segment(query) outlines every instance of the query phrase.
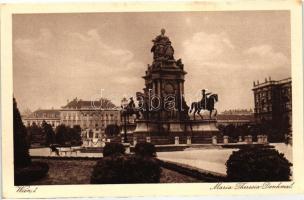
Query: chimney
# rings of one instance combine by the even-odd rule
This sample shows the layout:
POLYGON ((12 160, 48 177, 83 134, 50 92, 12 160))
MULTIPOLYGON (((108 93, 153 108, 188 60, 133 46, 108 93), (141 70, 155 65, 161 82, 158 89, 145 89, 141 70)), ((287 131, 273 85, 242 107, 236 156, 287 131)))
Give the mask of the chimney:
POLYGON ((257 85, 259 85, 259 80, 257 80, 257 85))
POLYGON ((271 76, 269 76, 269 81, 271 81, 271 76))
POLYGON ((254 80, 253 82, 253 86, 257 85, 256 84, 254 80))
POLYGON ((266 77, 265 79, 265 83, 269 82, 268 81, 266 77))

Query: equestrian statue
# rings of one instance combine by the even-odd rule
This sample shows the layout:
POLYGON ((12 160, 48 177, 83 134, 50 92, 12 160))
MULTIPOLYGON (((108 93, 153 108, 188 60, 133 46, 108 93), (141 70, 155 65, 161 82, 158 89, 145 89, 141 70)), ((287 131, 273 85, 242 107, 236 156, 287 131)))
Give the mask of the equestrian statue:
POLYGON ((203 116, 200 113, 201 110, 208 110, 209 112, 209 118, 211 119, 212 114, 214 111, 214 118, 217 114, 217 111, 214 106, 217 101, 218 103, 218 95, 216 94, 208 93, 207 94, 205 89, 203 89, 202 92, 202 99, 198 102, 193 102, 191 105, 191 107, 189 113, 192 113, 193 110, 194 118, 195 120, 195 114, 198 114, 203 120, 203 116))

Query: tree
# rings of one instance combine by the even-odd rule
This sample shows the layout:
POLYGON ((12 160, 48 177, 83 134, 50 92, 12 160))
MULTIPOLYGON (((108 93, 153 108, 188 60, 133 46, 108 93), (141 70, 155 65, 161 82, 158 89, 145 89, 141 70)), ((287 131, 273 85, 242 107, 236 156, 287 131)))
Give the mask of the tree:
POLYGON ((46 138, 46 136, 42 128, 37 125, 35 124, 37 123, 33 123, 31 126, 27 127, 28 134, 29 136, 29 140, 32 144, 35 143, 45 144, 46 138))
POLYGON ((13 98, 13 130, 14 150, 14 167, 25 167, 31 164, 31 161, 29 153, 29 146, 27 140, 27 131, 22 121, 20 113, 17 107, 17 104, 15 98, 13 98))
POLYGON ((53 144, 55 141, 55 133, 51 125, 47 123, 44 121, 42 124, 42 128, 45 135, 46 135, 46 139, 45 144, 48 145, 53 144))
POLYGON ((64 145, 68 143, 72 145, 81 145, 82 143, 81 133, 81 129, 80 126, 77 125, 72 128, 68 127, 63 124, 57 127, 55 131, 56 131, 56 142, 61 145, 64 145))
POLYGON ((108 136, 116 136, 120 133, 120 129, 118 125, 114 124, 111 124, 107 126, 105 130, 105 134, 108 136))
POLYGON ((69 128, 70 140, 72 145, 80 145, 82 144, 81 131, 81 127, 79 125, 75 125, 73 128, 69 128))
POLYGON ((55 131, 56 133, 55 139, 56 137, 56 143, 61 144, 59 145, 64 145, 67 141, 68 140, 67 135, 68 134, 67 131, 68 133, 67 127, 63 124, 62 124, 58 126, 57 127, 55 131))

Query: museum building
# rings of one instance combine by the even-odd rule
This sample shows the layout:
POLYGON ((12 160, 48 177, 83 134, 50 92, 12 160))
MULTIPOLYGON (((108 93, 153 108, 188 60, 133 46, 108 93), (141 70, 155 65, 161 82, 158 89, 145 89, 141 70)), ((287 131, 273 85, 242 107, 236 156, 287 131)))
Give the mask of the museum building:
POLYGON ((275 125, 275 124, 279 124, 287 120, 291 126, 292 118, 292 82, 291 78, 282 79, 277 81, 273 80, 269 76, 268 80, 267 77, 263 83, 253 82, 254 104, 255 105, 254 112, 255 119, 258 123, 262 121, 268 121, 275 125))

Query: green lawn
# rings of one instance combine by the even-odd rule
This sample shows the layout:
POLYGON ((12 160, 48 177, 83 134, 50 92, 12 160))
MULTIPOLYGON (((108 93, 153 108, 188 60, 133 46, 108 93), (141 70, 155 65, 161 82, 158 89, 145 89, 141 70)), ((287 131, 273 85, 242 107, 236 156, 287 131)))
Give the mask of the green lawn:
MULTIPOLYGON (((37 181, 31 183, 31 185, 53 185, 76 184, 90 184, 90 177, 94 166, 97 161, 93 160, 66 160, 44 159, 31 159, 34 161, 40 161, 48 163, 49 167, 49 171, 47 176, 37 181)), ((181 183, 202 182, 189 176, 183 175, 177 172, 163 168, 162 169, 162 174, 160 182, 163 183, 181 183)))

